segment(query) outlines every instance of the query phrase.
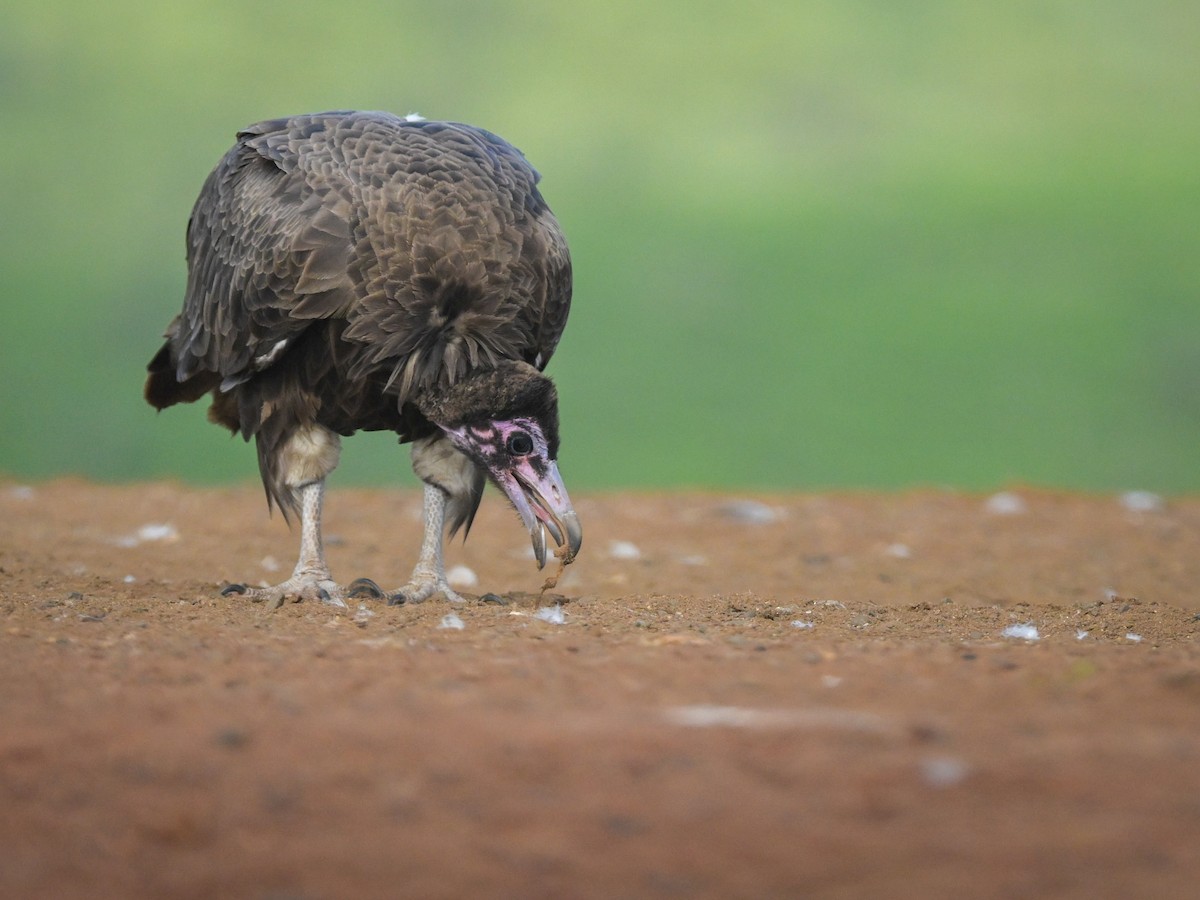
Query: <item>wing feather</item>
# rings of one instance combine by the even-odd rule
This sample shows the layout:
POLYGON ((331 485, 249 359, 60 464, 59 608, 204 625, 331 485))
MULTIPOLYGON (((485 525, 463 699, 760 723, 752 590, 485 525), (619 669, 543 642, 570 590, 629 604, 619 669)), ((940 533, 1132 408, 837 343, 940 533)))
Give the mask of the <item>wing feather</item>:
POLYGON ((337 315, 353 303, 354 293, 349 273, 351 206, 348 187, 336 175, 331 153, 305 143, 318 133, 309 121, 281 120, 248 128, 209 176, 194 207, 187 232, 189 276, 183 311, 172 334, 177 378, 181 382, 203 371, 220 374, 224 391, 246 380, 262 368, 258 361, 276 362, 281 348, 297 337, 313 320, 337 315), (300 166, 301 157, 312 152, 318 165, 300 166))

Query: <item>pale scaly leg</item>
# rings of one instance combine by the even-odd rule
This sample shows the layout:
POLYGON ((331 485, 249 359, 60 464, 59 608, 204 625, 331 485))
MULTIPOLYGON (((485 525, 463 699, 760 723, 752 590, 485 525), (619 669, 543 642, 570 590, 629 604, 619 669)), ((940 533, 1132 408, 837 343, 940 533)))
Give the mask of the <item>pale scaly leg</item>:
POLYGON ((386 598, 389 605, 423 602, 439 591, 450 602, 465 602, 452 588, 446 578, 443 554, 443 538, 447 497, 443 490, 433 485, 425 484, 423 500, 424 516, 424 535, 420 555, 409 582, 398 590, 389 594, 384 592, 370 579, 358 579, 349 586, 349 596, 369 596, 377 599, 386 598))
POLYGON ((275 586, 264 588, 252 588, 239 584, 232 584, 222 590, 222 595, 241 594, 256 602, 267 602, 271 608, 278 608, 288 599, 298 602, 302 600, 317 600, 334 606, 345 607, 344 591, 332 578, 324 558, 321 528, 321 516, 325 485, 324 478, 296 487, 301 513, 301 540, 299 557, 291 578, 275 586))

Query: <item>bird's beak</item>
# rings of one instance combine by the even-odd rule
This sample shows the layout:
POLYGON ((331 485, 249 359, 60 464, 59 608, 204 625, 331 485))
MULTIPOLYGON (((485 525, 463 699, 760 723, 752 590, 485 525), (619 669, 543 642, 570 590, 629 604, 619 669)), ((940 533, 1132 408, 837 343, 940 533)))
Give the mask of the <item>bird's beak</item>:
POLYGON ((535 457, 522 462, 510 469, 496 475, 496 480, 509 497, 530 534, 539 569, 544 567, 546 559, 546 531, 561 549, 556 552, 564 565, 571 563, 579 551, 582 541, 582 530, 580 522, 573 508, 555 462, 551 460, 540 460, 535 457))

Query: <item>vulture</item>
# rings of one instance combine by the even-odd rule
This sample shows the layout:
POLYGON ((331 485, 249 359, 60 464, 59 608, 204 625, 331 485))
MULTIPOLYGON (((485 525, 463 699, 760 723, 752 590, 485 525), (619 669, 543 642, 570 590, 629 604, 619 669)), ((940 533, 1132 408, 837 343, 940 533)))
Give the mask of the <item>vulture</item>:
POLYGON ((558 469, 559 431, 556 388, 543 372, 565 328, 572 294, 572 270, 565 237, 537 187, 540 177, 516 148, 486 130, 458 123, 359 111, 334 111, 261 122, 244 129, 206 180, 192 211, 186 234, 188 274, 183 310, 167 325, 164 344, 148 365, 145 399, 158 410, 211 395, 208 419, 254 442, 269 507, 300 519, 300 556, 290 579, 267 589, 231 584, 223 591, 273 603, 310 598, 337 605, 363 593, 393 603, 420 602, 438 593, 460 601, 445 579, 443 534, 468 533, 488 478, 506 494, 530 535, 539 569, 545 565, 548 531, 562 565, 574 560, 583 534, 558 469), (394 431, 411 449, 413 469, 423 483, 424 539, 409 583, 387 594, 365 577, 343 587, 332 578, 324 556, 320 525, 326 479, 339 461, 340 438, 360 431, 394 431))

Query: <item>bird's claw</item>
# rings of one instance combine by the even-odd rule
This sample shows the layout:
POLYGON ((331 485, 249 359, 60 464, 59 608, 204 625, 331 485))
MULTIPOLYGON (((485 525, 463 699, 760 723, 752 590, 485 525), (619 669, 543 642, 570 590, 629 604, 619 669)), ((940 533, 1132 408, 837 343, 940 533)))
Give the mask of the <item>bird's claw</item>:
POLYGON ((230 583, 220 590, 221 596, 239 595, 247 598, 256 603, 265 603, 271 609, 278 609, 288 600, 299 602, 306 600, 315 600, 327 605, 346 608, 343 589, 327 576, 307 574, 294 576, 287 581, 271 587, 252 588, 242 583, 230 583))
POLYGON ((402 590, 390 593, 383 590, 374 580, 361 576, 348 586, 348 597, 352 599, 364 598, 377 601, 384 600, 388 606, 402 605, 406 603, 408 599, 402 590))
POLYGON ((376 582, 371 579, 363 577, 352 582, 348 589, 348 597, 353 599, 364 598, 378 601, 383 599, 388 606, 403 605, 409 600, 402 590, 389 593, 383 590, 376 582))
POLYGON ((376 582, 369 578, 361 577, 350 583, 347 588, 347 594, 348 598, 353 599, 366 598, 376 600, 384 599, 387 595, 379 586, 376 582))
POLYGON ((416 578, 398 590, 391 592, 384 591, 371 579, 363 577, 357 579, 347 587, 347 597, 352 599, 363 598, 375 600, 383 600, 390 606, 421 603, 437 593, 442 593, 449 602, 457 603, 466 602, 449 585, 445 578, 416 578))

